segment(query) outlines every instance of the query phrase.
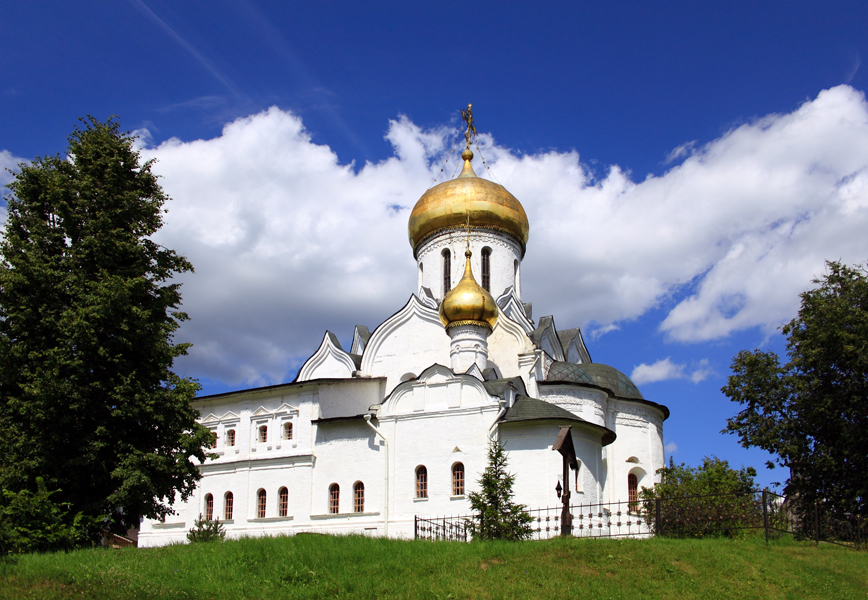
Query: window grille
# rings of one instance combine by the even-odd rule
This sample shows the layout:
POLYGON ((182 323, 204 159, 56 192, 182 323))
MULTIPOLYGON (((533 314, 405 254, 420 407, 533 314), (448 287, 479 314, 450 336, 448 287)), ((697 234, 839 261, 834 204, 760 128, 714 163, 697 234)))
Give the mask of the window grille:
POLYGON ((233 510, 233 502, 234 498, 232 492, 227 492, 225 496, 224 505, 224 520, 232 520, 233 510))
POLYGON ((338 484, 335 483, 330 486, 329 491, 329 512, 332 514, 339 514, 339 498, 340 492, 338 484))
POLYGON ((235 446, 235 429, 230 429, 225 432, 225 446, 230 447, 235 446))
POLYGON ((207 521, 213 521, 213 507, 214 509, 213 495, 208 493, 205 497, 205 517, 207 521))
POLYGON ((278 513, 280 517, 286 517, 288 514, 288 489, 285 487, 281 487, 279 491, 279 513, 278 513))
POLYGON ((267 429, 268 429, 266 425, 263 425, 259 427, 258 432, 258 441, 262 443, 268 442, 267 441, 267 429))
POLYGON ((443 260, 443 293, 444 297, 451 289, 451 256, 450 251, 447 249, 442 252, 443 260))
POLYGON ((486 247, 482 251, 481 255, 482 263, 482 286, 485 290, 490 292, 490 261, 491 249, 486 247))
POLYGON ((628 493, 629 511, 636 511, 638 507, 638 480, 636 475, 631 472, 628 476, 628 493))
POLYGON ((258 498, 257 505, 257 518, 265 518, 266 514, 266 492, 264 489, 260 489, 257 494, 258 498))
POLYGON ((284 423, 283 432, 283 438, 287 440, 291 440, 293 436, 293 426, 291 422, 284 423))
POLYGON ((427 470, 425 466, 419 466, 416 470, 416 498, 428 498, 428 483, 427 470))
POLYGON ((360 513, 364 511, 364 484, 361 482, 356 482, 354 486, 354 512, 360 513))
POLYGON ((460 496, 465 494, 465 478, 464 465, 459 462, 452 466, 452 496, 460 496))

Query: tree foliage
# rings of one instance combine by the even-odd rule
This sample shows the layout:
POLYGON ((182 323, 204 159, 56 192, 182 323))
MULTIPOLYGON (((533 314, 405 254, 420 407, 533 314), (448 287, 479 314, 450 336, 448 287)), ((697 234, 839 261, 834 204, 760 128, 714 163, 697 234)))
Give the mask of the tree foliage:
POLYGON ((151 161, 141 164, 131 136, 120 132, 116 119, 102 123, 90 118, 69 136, 67 155, 37 158, 29 165, 22 165, 9 187, 7 220, 0 245, 0 440, 0 483, 5 491, 37 490, 37 476, 57 490, 57 502, 70 507, 70 514, 105 515, 118 531, 138 524, 141 517, 159 518, 169 513, 176 493, 186 499, 200 475, 191 457, 203 462, 211 434, 196 422, 190 403, 199 387, 195 381, 178 377, 171 370, 174 359, 186 353, 188 344, 173 344, 173 335, 187 314, 176 311, 181 302, 179 284, 170 282, 175 274, 193 271, 189 261, 150 239, 161 226, 166 198, 151 170, 151 161))
POLYGON ((515 477, 506 471, 507 457, 502 444, 492 440, 488 450, 488 465, 479 479, 480 491, 468 494, 474 518, 468 523, 468 530, 475 540, 501 539, 510 540, 519 540, 529 538, 532 533, 531 525, 532 517, 526 510, 525 505, 514 503, 512 488, 515 477))
POLYGON ((713 456, 704 458, 701 466, 692 468, 683 463, 676 465, 670 456, 669 466, 656 470, 661 480, 652 488, 643 488, 640 494, 644 511, 655 534, 675 537, 733 536, 740 528, 754 524, 757 519, 761 519, 761 513, 754 503, 754 493, 758 491, 754 481, 756 470, 752 467, 743 467, 738 470, 731 468, 728 462, 713 456), (657 503, 659 499, 661 521, 657 522, 657 503))
POLYGON ((778 356, 771 352, 738 352, 732 363, 733 373, 722 391, 733 401, 743 405, 741 412, 729 420, 724 432, 738 435, 743 446, 756 446, 777 455, 773 463, 792 468, 787 490, 808 502, 821 501, 835 512, 867 515, 868 481, 868 355, 868 280, 865 269, 859 266, 850 267, 837 262, 827 262, 827 272, 822 278, 813 280, 817 287, 801 294, 799 315, 781 329, 788 338, 787 351, 789 362, 781 366, 778 356))
POLYGON ((16 492, 6 489, 0 498, 0 554, 13 554, 67 550, 83 544, 101 533, 97 519, 87 517, 80 513, 72 516, 69 512, 69 506, 57 503, 52 497, 58 490, 49 491, 43 479, 39 476, 36 480, 36 491, 24 490, 16 492))

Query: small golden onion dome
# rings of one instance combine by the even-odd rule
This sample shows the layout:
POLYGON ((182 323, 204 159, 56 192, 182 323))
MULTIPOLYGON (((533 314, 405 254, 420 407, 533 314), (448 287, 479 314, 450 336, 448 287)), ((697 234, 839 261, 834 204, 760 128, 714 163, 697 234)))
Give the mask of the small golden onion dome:
POLYGON ((469 248, 465 253, 466 261, 464 275, 454 289, 447 293, 439 308, 440 319, 447 330, 458 325, 476 325, 492 330, 497 320, 498 309, 494 299, 490 293, 477 284, 473 275, 470 262, 471 252, 469 248))
POLYGON ((430 235, 440 230, 463 227, 469 213, 471 226, 506 232, 515 237, 520 243, 524 252, 529 234, 529 225, 526 213, 518 200, 501 185, 478 177, 471 166, 473 154, 468 148, 461 155, 465 162, 462 172, 457 178, 438 184, 427 191, 414 206, 409 219, 408 230, 410 244, 415 252, 420 243, 430 235))

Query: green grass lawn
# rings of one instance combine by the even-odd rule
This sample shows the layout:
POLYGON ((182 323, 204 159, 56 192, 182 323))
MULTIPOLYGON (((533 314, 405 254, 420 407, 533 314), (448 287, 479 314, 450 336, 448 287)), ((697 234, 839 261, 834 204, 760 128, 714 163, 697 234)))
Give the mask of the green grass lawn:
POLYGON ((0 599, 195 599, 370 598, 580 598, 584 599, 697 598, 821 598, 825 600, 868 598, 868 553, 830 545, 779 539, 766 545, 762 537, 739 540, 677 540, 669 539, 625 540, 596 540, 574 539, 516 543, 471 543, 407 541, 302 534, 294 537, 248 539, 221 543, 173 546, 154 549, 90 550, 44 555, 25 555, 0 562, 0 599))

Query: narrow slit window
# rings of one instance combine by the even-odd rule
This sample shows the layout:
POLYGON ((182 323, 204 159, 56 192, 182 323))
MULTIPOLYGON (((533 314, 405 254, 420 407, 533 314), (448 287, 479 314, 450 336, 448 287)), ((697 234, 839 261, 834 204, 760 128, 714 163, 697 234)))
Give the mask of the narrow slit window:
POLYGON ((445 249, 442 254, 443 260, 443 297, 451 290, 451 255, 449 250, 445 249))
POLYGON ((279 509, 278 513, 280 517, 286 517, 288 514, 288 489, 285 487, 281 487, 279 491, 279 509))
POLYGON ((291 440, 293 436, 293 426, 291 422, 284 423, 283 432, 283 439, 291 440))
POLYGON ((359 513, 364 512, 364 484, 361 482, 356 482, 354 486, 354 512, 359 513))
POLYGON ((330 486, 329 491, 329 512, 332 514, 339 514, 339 502, 340 490, 338 484, 335 483, 330 486))
POLYGON ((234 497, 232 492, 226 492, 224 499, 224 520, 232 520, 233 510, 234 497))
POLYGON ((428 485, 427 468, 424 466, 419 466, 416 470, 416 498, 428 498, 428 485))
POLYGON ((266 514, 266 491, 263 489, 259 489, 257 496, 257 518, 265 518, 266 514))
POLYGON ((462 496, 465 492, 465 476, 464 465, 459 462, 452 466, 452 496, 462 496))
POLYGON ((207 521, 213 521, 213 515, 214 503, 212 494, 207 494, 205 497, 205 517, 207 521))
POLYGON ((225 432, 225 444, 227 447, 231 447, 235 446, 235 429, 230 429, 225 432))
POLYGON ((258 440, 261 444, 267 442, 268 430, 267 425, 263 425, 258 428, 258 440))
POLYGON ((486 247, 482 251, 481 255, 482 263, 482 286, 485 290, 490 292, 490 263, 491 249, 486 247))

